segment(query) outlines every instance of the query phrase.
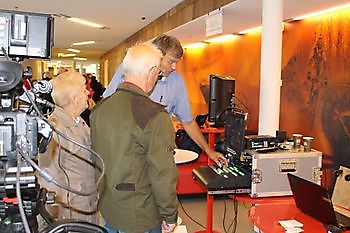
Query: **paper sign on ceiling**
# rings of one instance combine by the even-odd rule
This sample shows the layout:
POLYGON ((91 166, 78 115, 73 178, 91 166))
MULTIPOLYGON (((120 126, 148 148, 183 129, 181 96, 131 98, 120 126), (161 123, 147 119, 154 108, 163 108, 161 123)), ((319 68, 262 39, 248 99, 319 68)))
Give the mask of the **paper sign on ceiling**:
POLYGON ((221 9, 219 9, 209 13, 206 17, 206 37, 208 37, 219 34, 223 32, 223 10, 221 9))

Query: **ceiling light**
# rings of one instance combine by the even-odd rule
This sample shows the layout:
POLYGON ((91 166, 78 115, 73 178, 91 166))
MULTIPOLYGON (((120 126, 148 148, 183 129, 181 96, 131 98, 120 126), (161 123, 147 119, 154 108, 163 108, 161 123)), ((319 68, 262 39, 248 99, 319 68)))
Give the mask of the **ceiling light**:
POLYGON ((58 57, 73 57, 77 55, 73 53, 74 54, 63 54, 65 53, 59 55, 61 56, 58 57))
POLYGON ((73 59, 75 60, 86 61, 87 59, 88 58, 78 57, 74 57, 73 59))
POLYGON ((208 44, 208 43, 201 42, 197 42, 195 43, 194 43, 184 46, 185 49, 193 49, 202 47, 208 44))
POLYGON ((205 41, 205 42, 212 43, 217 43, 226 41, 234 39, 236 36, 232 34, 228 34, 224 35, 216 37, 206 40, 205 41))
POLYGON ((81 42, 76 42, 71 45, 77 46, 80 45, 85 45, 97 43, 94 41, 83 41, 81 42))
POLYGON ((76 49, 68 48, 67 50, 74 53, 80 53, 80 50, 76 49))
POLYGON ((335 7, 320 11, 304 15, 293 18, 295 20, 301 20, 303 19, 312 17, 327 13, 328 13, 339 10, 344 9, 350 7, 350 4, 349 3, 347 4, 335 7))
POLYGON ((203 42, 199 42, 191 44, 190 44, 183 47, 183 48, 188 49, 193 49, 202 47, 208 44, 209 43, 203 42))
POLYGON ((77 23, 92 27, 98 28, 101 29, 105 28, 104 26, 99 24, 88 21, 78 18, 73 17, 69 17, 68 19, 67 17, 67 20, 77 23))
POLYGON ((244 30, 239 32, 238 34, 245 34, 255 31, 261 30, 262 28, 262 26, 257 26, 259 27, 256 27, 244 30))

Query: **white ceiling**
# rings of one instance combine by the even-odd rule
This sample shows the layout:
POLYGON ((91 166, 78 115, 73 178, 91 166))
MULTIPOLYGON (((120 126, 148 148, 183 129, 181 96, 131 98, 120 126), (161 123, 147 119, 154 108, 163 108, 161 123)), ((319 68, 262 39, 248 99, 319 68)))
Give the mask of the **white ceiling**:
MULTIPOLYGON (((223 34, 233 33, 237 33, 241 31, 259 26, 262 24, 262 4, 263 0, 238 0, 223 7, 223 34)), ((314 12, 316 12, 333 7, 350 3, 350 0, 284 0, 284 20, 314 12)), ((181 43, 184 45, 195 42, 206 40, 205 30, 206 16, 201 17, 196 19, 189 23, 179 27, 167 33, 180 39, 181 43)))
POLYGON ((110 29, 97 29, 77 24, 58 17, 55 18, 55 43, 54 48, 69 48, 73 42, 91 40, 95 40, 97 43, 93 45, 79 46, 74 48, 82 49, 82 53, 78 56, 100 57, 104 53, 112 48, 157 18, 182 1, 183 0, 0 0, 0 9, 11 10, 17 9, 19 11, 50 14, 61 14, 84 19, 103 25, 110 29), (143 21, 141 17, 147 17, 143 21))
MULTIPOLYGON (((59 18, 55 18, 55 50, 69 48, 74 41, 96 40, 97 44, 77 47, 83 51, 79 56, 85 56, 97 58, 151 22, 182 1, 180 0, 83 0, 0 0, 0 9, 25 11, 30 12, 52 14, 63 14, 68 16, 81 18, 101 24, 110 29, 96 29, 84 26, 59 18), (146 20, 140 19, 145 16, 146 20)), ((262 0, 238 0, 223 8, 223 27, 224 33, 233 33, 261 25, 262 0)), ((290 18, 312 12, 344 4, 350 2, 349 0, 284 0, 284 19, 290 18)), ((173 30, 169 33, 179 38, 182 43, 186 44, 197 41, 201 41, 205 39, 205 16, 204 16, 173 30)))

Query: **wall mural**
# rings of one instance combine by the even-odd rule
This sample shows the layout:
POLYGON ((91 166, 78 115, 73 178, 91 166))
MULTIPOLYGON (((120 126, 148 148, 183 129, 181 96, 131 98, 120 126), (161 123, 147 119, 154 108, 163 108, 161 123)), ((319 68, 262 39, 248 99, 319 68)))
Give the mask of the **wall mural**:
MULTIPOLYGON (((323 152, 326 164, 342 164, 350 167, 350 61, 349 57, 350 51, 350 10, 344 10, 339 12, 301 21, 286 24, 283 36, 282 80, 281 95, 280 129, 286 131, 289 137, 294 133, 300 133, 306 136, 314 136, 313 147, 323 152)), ((260 52, 260 32, 241 36, 233 41, 220 44, 209 45, 196 50, 186 50, 183 61, 179 64, 178 69, 185 79, 186 85, 189 90, 191 103, 195 114, 207 112, 207 106, 199 88, 201 84, 208 83, 208 78, 211 73, 231 76, 236 78, 236 93, 240 103, 249 113, 248 129, 256 132, 258 127, 260 52)))
POLYGON ((321 120, 323 124, 323 129, 331 147, 332 153, 334 156, 334 161, 338 164, 344 165, 350 168, 350 83, 338 84, 327 90, 327 92, 325 95, 324 102, 322 107, 321 120))
MULTIPOLYGON (((349 10, 340 13, 329 15, 325 17, 307 20, 286 26, 287 30, 285 37, 296 37, 297 44, 287 49, 294 50, 287 59, 282 71, 282 77, 283 83, 281 99, 281 126, 294 132, 298 131, 315 137, 315 147, 323 152, 325 157, 325 163, 334 162, 334 165, 343 165, 350 166, 350 135, 349 131, 350 123, 350 91, 349 87, 350 81, 350 65, 348 58, 350 51, 350 23, 349 10), (292 121, 292 125, 287 123, 292 121)), ((284 41, 288 41, 288 38, 284 38, 284 41)), ((288 47, 289 44, 283 45, 288 47)))

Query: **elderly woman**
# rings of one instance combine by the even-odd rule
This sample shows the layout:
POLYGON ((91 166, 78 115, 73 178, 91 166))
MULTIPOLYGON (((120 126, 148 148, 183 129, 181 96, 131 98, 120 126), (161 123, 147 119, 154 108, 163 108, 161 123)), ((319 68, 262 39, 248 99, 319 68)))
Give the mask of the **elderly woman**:
MULTIPOLYGON (((48 119, 55 128, 72 139, 90 148, 91 145, 89 128, 80 115, 88 106, 87 101, 89 92, 85 89, 85 78, 77 72, 70 71, 61 74, 52 80, 53 89, 52 96, 54 101, 57 106, 48 119)), ((91 154, 87 151, 58 135, 54 134, 47 151, 39 156, 39 166, 48 170, 58 181, 67 185, 72 189, 83 192, 90 192, 95 189, 95 169, 92 164, 91 154)), ((97 224, 98 220, 96 207, 97 201, 97 195, 83 196, 72 193, 57 187, 53 184, 39 178, 40 185, 48 190, 56 192, 56 203, 52 205, 47 206, 48 211, 55 219, 77 219, 86 221, 97 224)))

